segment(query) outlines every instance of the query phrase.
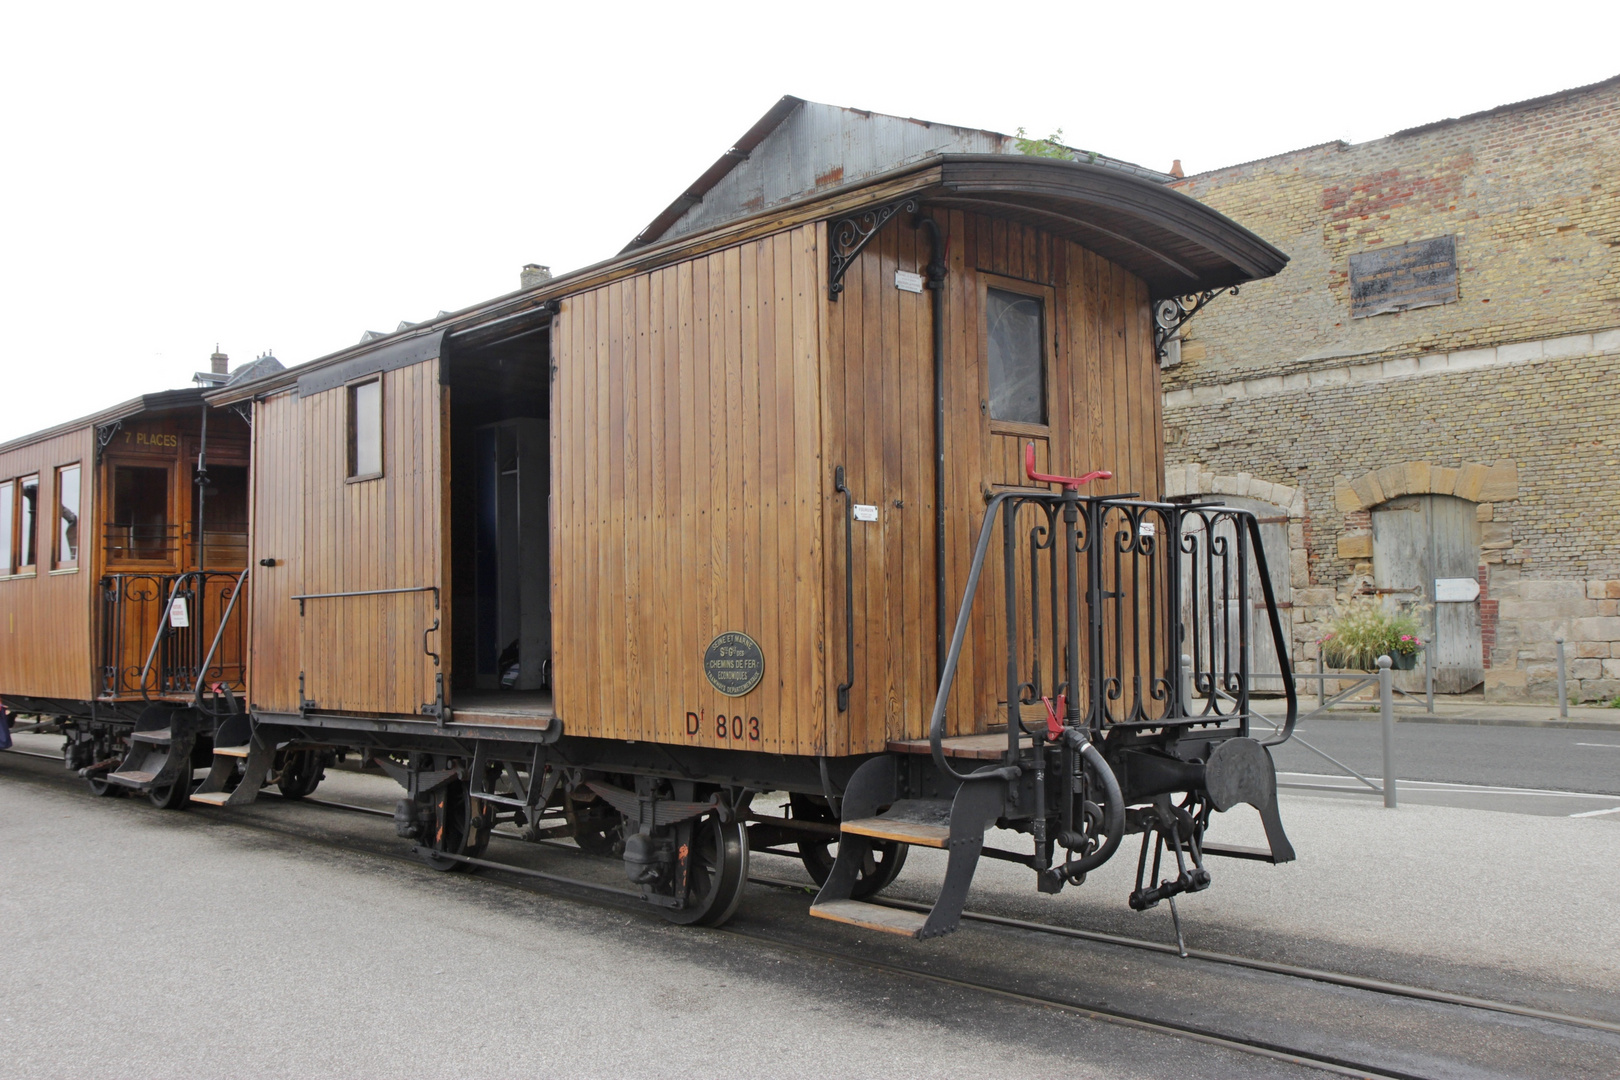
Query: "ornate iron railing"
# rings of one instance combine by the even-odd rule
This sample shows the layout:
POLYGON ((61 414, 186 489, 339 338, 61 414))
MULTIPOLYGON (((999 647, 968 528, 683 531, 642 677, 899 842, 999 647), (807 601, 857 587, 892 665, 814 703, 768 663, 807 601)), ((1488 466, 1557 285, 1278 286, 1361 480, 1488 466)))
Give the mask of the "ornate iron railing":
POLYGON ((1253 655, 1259 641, 1275 652, 1286 699, 1286 723, 1271 743, 1291 735, 1297 708, 1290 663, 1254 513, 1214 504, 1181 505, 1114 497, 1082 497, 1074 484, 1058 492, 1004 491, 992 498, 983 522, 931 719, 930 736, 943 769, 940 747, 951 689, 995 532, 1001 532, 1002 552, 996 621, 1005 654, 1008 764, 1016 763, 1020 734, 1044 738, 1057 726, 1084 727, 1096 736, 1114 727, 1214 724, 1248 734, 1253 684, 1270 673, 1256 674, 1253 655), (1259 635, 1254 624, 1262 609, 1269 633, 1259 635))
POLYGON ((243 571, 192 571, 184 573, 114 573, 101 580, 102 695, 191 696, 198 685, 223 683, 238 692, 245 689, 246 628, 242 605, 232 603, 241 582, 243 571), (176 601, 184 605, 184 616, 175 613, 176 601))

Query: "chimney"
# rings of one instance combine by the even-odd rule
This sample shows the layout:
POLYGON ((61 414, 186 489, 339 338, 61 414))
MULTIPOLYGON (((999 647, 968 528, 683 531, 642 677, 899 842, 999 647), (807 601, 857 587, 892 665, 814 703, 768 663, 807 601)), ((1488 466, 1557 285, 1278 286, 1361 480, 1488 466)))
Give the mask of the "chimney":
POLYGON ((1179 179, 1185 178, 1185 176, 1180 159, 1174 159, 1168 174, 1173 177, 1179 179))
POLYGON ((523 266, 521 273, 521 289, 527 289, 532 288, 552 279, 552 274, 549 266, 531 263, 523 266))
POLYGON ((228 374, 229 368, 229 362, 227 354, 220 352, 216 343, 216 349, 210 358, 211 366, 211 371, 213 374, 222 375, 228 374))

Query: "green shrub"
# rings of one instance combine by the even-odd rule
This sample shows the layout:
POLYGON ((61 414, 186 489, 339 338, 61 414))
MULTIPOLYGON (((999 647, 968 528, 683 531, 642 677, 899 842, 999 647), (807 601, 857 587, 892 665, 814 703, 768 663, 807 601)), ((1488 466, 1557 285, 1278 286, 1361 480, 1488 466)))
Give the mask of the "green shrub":
POLYGON ((1376 597, 1359 596, 1341 604, 1319 645, 1324 664, 1330 668, 1374 670, 1380 655, 1414 655, 1422 649, 1417 610, 1409 609, 1391 614, 1376 597))

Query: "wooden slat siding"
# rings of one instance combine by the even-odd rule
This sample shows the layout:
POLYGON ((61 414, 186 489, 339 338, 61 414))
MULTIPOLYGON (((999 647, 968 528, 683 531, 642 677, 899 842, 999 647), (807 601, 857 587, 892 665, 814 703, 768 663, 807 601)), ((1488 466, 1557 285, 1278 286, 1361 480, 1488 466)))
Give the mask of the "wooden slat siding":
POLYGON ((814 229, 806 229, 645 275, 565 302, 556 337, 560 380, 555 421, 562 446, 584 437, 587 450, 556 473, 560 574, 582 565, 595 588, 558 589, 558 709, 570 733, 801 753, 817 752, 821 717, 784 711, 790 693, 820 707, 819 688, 795 684, 823 678, 818 642, 821 587, 817 420, 820 414, 814 229), (767 653, 763 688, 739 700, 716 694, 702 673, 702 654, 715 633, 736 629, 753 634, 767 653), (741 741, 716 732, 720 715, 741 716, 741 741), (702 714, 701 731, 688 737, 686 711, 702 714), (590 659, 574 627, 592 626, 590 659), (759 741, 748 739, 752 716, 761 718, 759 741), (795 442, 800 427, 811 437, 795 442))
MULTIPOLYGON (((36 511, 36 576, 0 580, 0 693, 86 701, 99 691, 98 581, 102 525, 99 509, 94 427, 87 425, 0 454, 0 481, 39 474, 39 493, 36 511), (80 464, 80 546, 77 572, 50 575, 56 550, 56 466, 80 464)), ((14 486, 12 500, 19 499, 14 486)))
MULTIPOLYGON (((782 455, 777 411, 780 400, 777 341, 778 309, 775 296, 776 246, 772 239, 755 244, 755 303, 760 451, 759 479, 760 531, 760 645, 766 657, 783 657, 782 642, 792 640, 791 633, 784 634, 783 576, 780 549, 784 530, 791 541, 793 528, 782 524, 789 507, 784 497, 784 473, 793 466, 791 456, 782 455)), ((778 661, 767 668, 763 681, 761 751, 782 754, 784 733, 791 731, 791 671, 778 661)))
MULTIPOLYGON (((1038 468, 1056 473, 1111 467, 1119 477, 1099 490, 1158 492, 1162 462, 1146 288, 1138 279, 1078 246, 1035 229, 960 212, 937 215, 949 236, 946 324, 947 463, 947 588, 953 617, 985 510, 984 492, 996 484, 1025 485, 1023 445, 1034 441, 1038 468), (979 309, 982 272, 1051 286, 1049 438, 991 434, 982 408, 988 394, 979 309)), ((858 530, 855 551, 856 680, 845 753, 881 750, 879 733, 923 737, 936 686, 933 665, 931 324, 927 298, 896 292, 892 278, 895 267, 922 272, 927 244, 892 224, 850 269, 842 299, 828 306, 826 447, 828 464, 847 464, 857 500, 879 503, 883 528, 865 545, 858 530), (910 323, 903 312, 915 302, 910 323)), ((963 651, 948 727, 952 734, 973 734, 1005 720, 1005 652, 1000 533, 995 533, 978 605, 963 651)), ((823 685, 828 694, 842 677, 842 502, 829 491, 823 541, 831 546, 824 601, 828 606, 830 671, 823 685)), ((1034 652, 1028 595, 1028 548, 1021 542, 1018 550, 1020 659, 1025 677, 1034 652)), ((1042 611, 1043 687, 1053 686, 1049 608, 1042 611)), ((1021 533, 1036 521, 1030 513, 1021 522, 1021 533)))
POLYGON ((809 408, 804 396, 821 394, 825 364, 820 326, 827 316, 821 267, 814 254, 817 245, 826 243, 825 226, 815 226, 809 238, 811 266, 804 266, 806 239, 799 230, 774 237, 774 302, 776 317, 777 433, 783 515, 779 519, 778 547, 781 566, 794 568, 783 575, 781 587, 782 663, 787 674, 783 707, 784 725, 783 752, 841 754, 848 741, 848 716, 836 710, 836 686, 845 676, 843 652, 842 546, 828 551, 826 564, 807 567, 802 562, 820 538, 823 500, 833 500, 825 521, 842 523, 842 496, 832 489, 832 469, 844 459, 825 449, 822 419, 831 411, 840 425, 848 422, 843 397, 809 408), (813 331, 803 320, 807 305, 814 314, 815 370, 805 371, 804 335, 813 331), (810 599, 818 587, 823 591, 819 610, 838 623, 836 631, 828 630, 810 599), (806 654, 819 665, 818 678, 803 678, 806 654), (837 603, 829 601, 826 591, 836 585, 837 603), (807 618, 811 627, 809 638, 804 635, 807 618), (813 299, 803 297, 807 288, 813 299))
MULTIPOLYGON (((253 623, 255 668, 254 702, 267 711, 297 711, 297 671, 305 672, 306 692, 319 708, 352 712, 414 715, 435 696, 435 667, 423 648, 423 632, 436 617, 430 592, 310 601, 301 620, 290 595, 444 585, 442 488, 446 448, 442 435, 445 409, 435 360, 383 374, 384 472, 382 479, 347 485, 347 388, 338 388, 300 400, 290 393, 264 402, 255 471, 258 543, 268 556, 288 563, 263 571, 265 586, 255 585, 253 623)), ((440 607, 441 631, 428 642, 442 656, 446 652, 448 607, 440 607)))
MULTIPOLYGON (((764 647, 767 626, 774 626, 775 613, 763 607, 762 577, 777 570, 773 562, 763 560, 763 528, 761 499, 762 429, 758 286, 759 244, 748 244, 739 249, 736 307, 739 332, 736 355, 742 462, 741 486, 742 510, 741 528, 744 593, 736 602, 735 619, 764 647)), ((774 714, 780 700, 770 681, 763 678, 756 693, 737 703, 744 720, 742 745, 751 750, 765 749, 764 717, 774 714), (749 716, 761 716, 760 731, 753 732, 747 722, 749 716)))
POLYGON ((826 698, 818 691, 825 648, 824 610, 819 599, 825 576, 822 509, 828 474, 818 435, 823 403, 819 397, 820 372, 823 356, 820 309, 826 302, 823 226, 803 225, 795 231, 794 287, 795 417, 797 478, 798 556, 795 563, 797 685, 811 688, 809 702, 801 702, 798 727, 800 753, 826 753, 826 698))

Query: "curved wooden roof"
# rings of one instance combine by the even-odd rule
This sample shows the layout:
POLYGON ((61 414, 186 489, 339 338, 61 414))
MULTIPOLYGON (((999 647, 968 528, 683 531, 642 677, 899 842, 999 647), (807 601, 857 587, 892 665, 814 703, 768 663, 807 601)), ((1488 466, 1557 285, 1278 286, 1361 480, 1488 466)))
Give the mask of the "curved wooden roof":
POLYGON ((1118 169, 1078 162, 1009 155, 942 155, 939 181, 918 194, 929 205, 993 214, 1064 235, 1145 279, 1155 299, 1221 288, 1275 275, 1288 263, 1287 255, 1224 215, 1170 187, 1118 169))

